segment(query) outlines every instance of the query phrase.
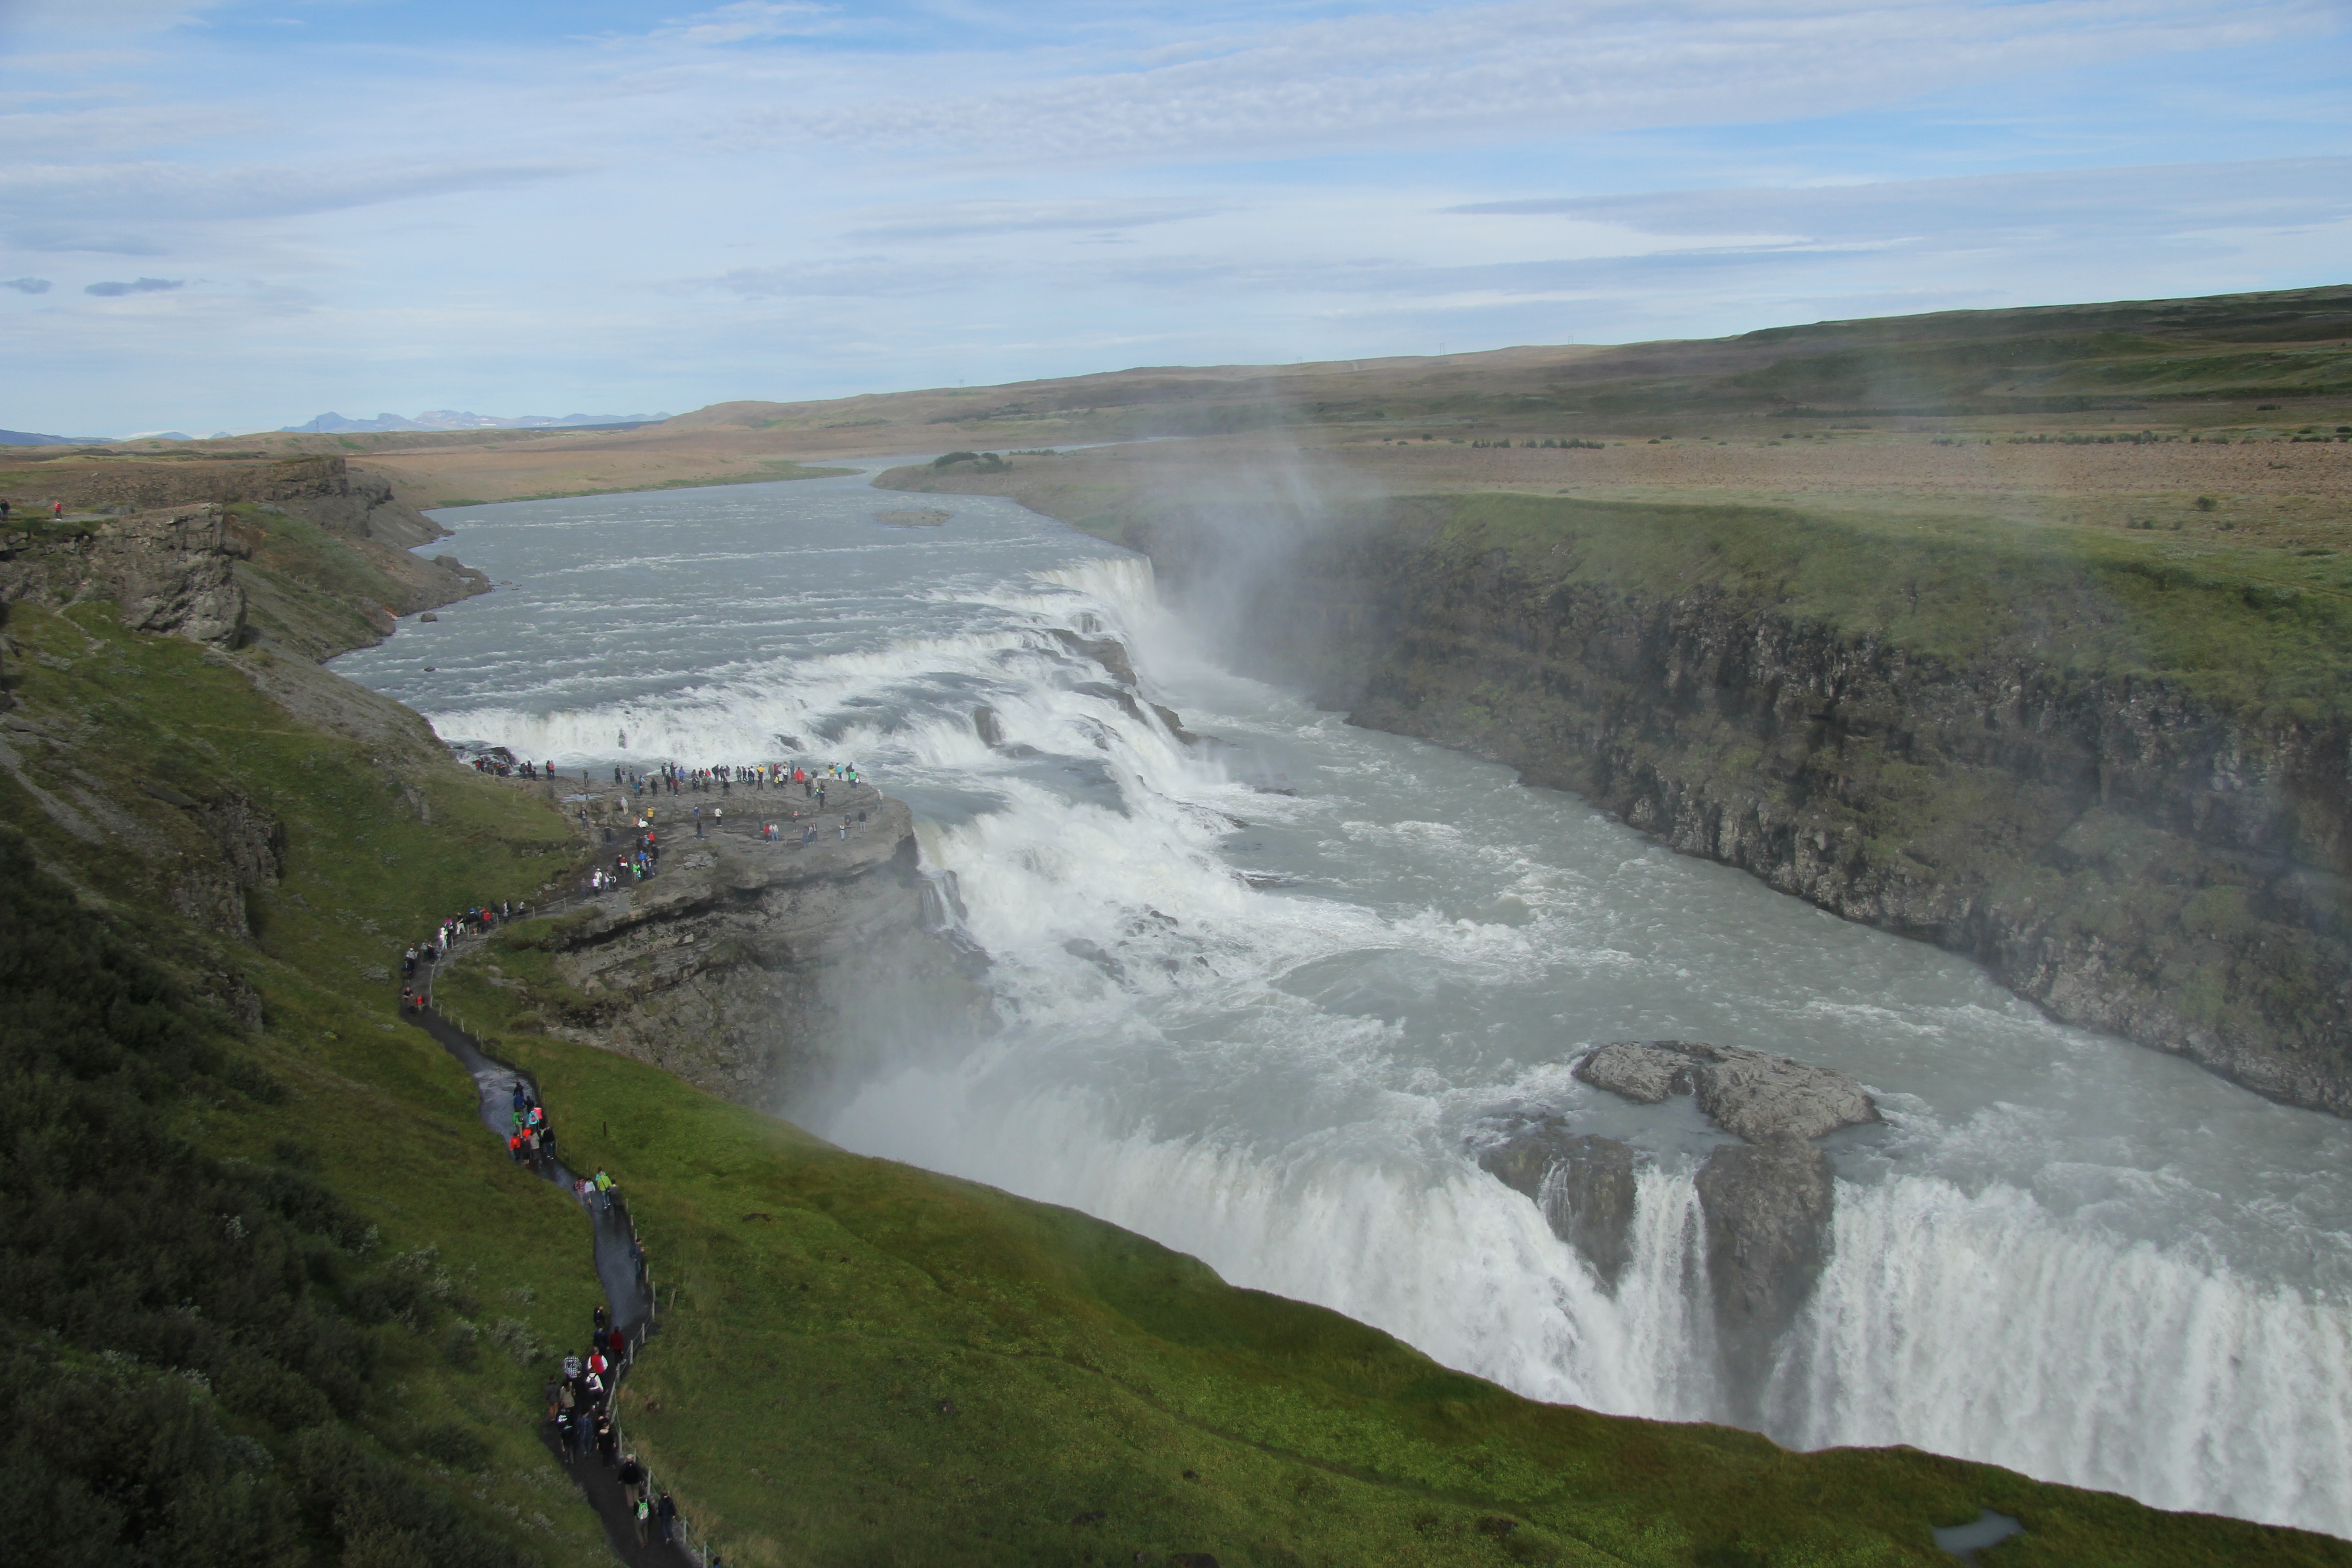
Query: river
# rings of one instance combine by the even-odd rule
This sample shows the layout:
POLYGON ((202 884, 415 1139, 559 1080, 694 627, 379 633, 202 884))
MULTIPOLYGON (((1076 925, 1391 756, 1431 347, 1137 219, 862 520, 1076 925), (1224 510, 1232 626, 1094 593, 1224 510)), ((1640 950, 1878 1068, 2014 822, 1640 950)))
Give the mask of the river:
POLYGON ((1953 954, 1838 921, 1727 868, 1667 853, 1570 795, 1520 784, 1507 769, 1346 722, 1221 664, 1216 648, 1159 603, 1148 562, 1005 500, 877 493, 860 478, 504 504, 446 512, 450 550, 506 585, 335 666, 424 711, 442 735, 580 767, 846 761, 915 808, 924 868, 989 968, 1000 1029, 977 1038, 898 1038, 885 1022, 835 1049, 852 1067, 786 1112, 836 1142, 1077 1207, 1202 1258, 1231 1281, 1328 1305, 1532 1397, 1671 1419, 1726 1419, 1729 1404, 1710 1348, 1692 1177, 1716 1134, 1685 1099, 1638 1108, 1570 1079, 1574 1054, 1605 1040, 1685 1037, 1776 1051, 1852 1072, 1874 1090, 1886 1121, 1827 1140, 1839 1174, 1833 1259, 1773 1362, 1760 1424, 1791 1446, 1909 1444, 2179 1508, 2352 1533, 2352 1122, 2270 1104, 2178 1059, 2051 1022, 1953 954), (1465 1147, 1485 1121, 1508 1107, 1545 1107, 1645 1150, 1632 1263, 1613 1293, 1465 1147), (1204 739, 1188 746, 1054 630, 1124 640, 1146 695, 1204 739), (890 527, 877 514, 939 500, 955 511, 943 528, 890 527), (1003 744, 983 742, 972 713, 995 711, 1003 744))

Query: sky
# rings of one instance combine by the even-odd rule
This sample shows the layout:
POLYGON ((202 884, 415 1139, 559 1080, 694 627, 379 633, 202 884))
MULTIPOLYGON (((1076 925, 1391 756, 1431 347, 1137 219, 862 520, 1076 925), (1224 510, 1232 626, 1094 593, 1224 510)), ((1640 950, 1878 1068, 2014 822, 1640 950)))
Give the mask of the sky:
POLYGON ((1940 310, 2229 292, 2352 281, 2352 12, 2339 0, 1681 0, 1395 4, 739 0, 709 7, 572 0, 0 0, 0 428, 84 435, 277 428, 324 412, 642 413, 1179 363, 1277 363, 1715 335, 1790 322, 1940 310))

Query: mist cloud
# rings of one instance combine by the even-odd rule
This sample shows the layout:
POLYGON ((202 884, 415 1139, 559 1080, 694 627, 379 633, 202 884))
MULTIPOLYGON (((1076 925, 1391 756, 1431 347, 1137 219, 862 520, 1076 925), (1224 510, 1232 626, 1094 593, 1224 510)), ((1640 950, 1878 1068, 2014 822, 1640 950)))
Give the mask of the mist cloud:
POLYGON ((0 280, 0 287, 7 288, 27 295, 37 295, 47 293, 53 285, 49 279, 28 277, 0 280))

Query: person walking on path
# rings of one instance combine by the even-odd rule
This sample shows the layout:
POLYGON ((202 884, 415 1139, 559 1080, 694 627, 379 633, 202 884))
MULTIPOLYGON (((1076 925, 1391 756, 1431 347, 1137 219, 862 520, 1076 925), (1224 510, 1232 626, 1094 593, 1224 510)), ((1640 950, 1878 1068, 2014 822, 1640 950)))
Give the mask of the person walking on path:
POLYGON ((644 1472, 639 1461, 633 1453, 624 1457, 618 1475, 625 1497, 633 1509, 640 1500, 644 1472))
POLYGON ((702 807, 698 804, 693 809, 695 833, 698 839, 703 837, 702 813, 702 807))
POLYGON ((665 1488, 660 1489, 656 1511, 660 1541, 665 1545, 672 1544, 677 1507, 669 1492, 665 1488))

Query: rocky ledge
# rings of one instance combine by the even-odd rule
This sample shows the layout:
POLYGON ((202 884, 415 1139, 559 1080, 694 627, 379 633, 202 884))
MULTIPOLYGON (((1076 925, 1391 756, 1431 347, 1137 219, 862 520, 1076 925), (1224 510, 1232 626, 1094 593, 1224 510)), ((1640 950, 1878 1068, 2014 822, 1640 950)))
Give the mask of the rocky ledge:
POLYGON ((543 942, 575 1000, 541 1004, 549 1032, 644 1059, 723 1097, 765 1106, 815 1079, 829 1054, 845 1040, 868 1041, 918 1004, 969 1027, 984 1004, 956 952, 924 929, 911 813, 906 803, 882 796, 843 840, 832 822, 808 848, 735 831, 676 840, 666 848, 657 877, 595 897, 552 922, 543 942), (867 996, 887 997, 892 1016, 884 1019, 867 996))
MULTIPOLYGON (((1609 1043, 1584 1055, 1572 1071, 1582 1081, 1645 1105, 1689 1093, 1715 1126, 1745 1141, 1714 1149, 1696 1177, 1717 1343, 1735 1402, 1752 1407, 1769 1373, 1773 1344, 1791 1325, 1832 1252, 1834 1186, 1830 1161, 1811 1140, 1880 1119, 1873 1098, 1852 1076, 1780 1056, 1696 1041, 1609 1043)), ((1536 1202, 1555 1234, 1577 1247, 1604 1288, 1614 1291, 1631 1258, 1641 1154, 1623 1141, 1575 1131, 1564 1115, 1518 1113, 1476 1155, 1484 1169, 1536 1202)))
POLYGON ((56 607, 91 599, 114 601, 123 625, 136 630, 179 636, 215 647, 234 647, 244 635, 247 596, 234 576, 235 563, 250 555, 249 548, 228 533, 224 510, 216 504, 200 503, 140 512, 68 532, 25 533, 0 550, 0 603, 30 600, 56 607))

